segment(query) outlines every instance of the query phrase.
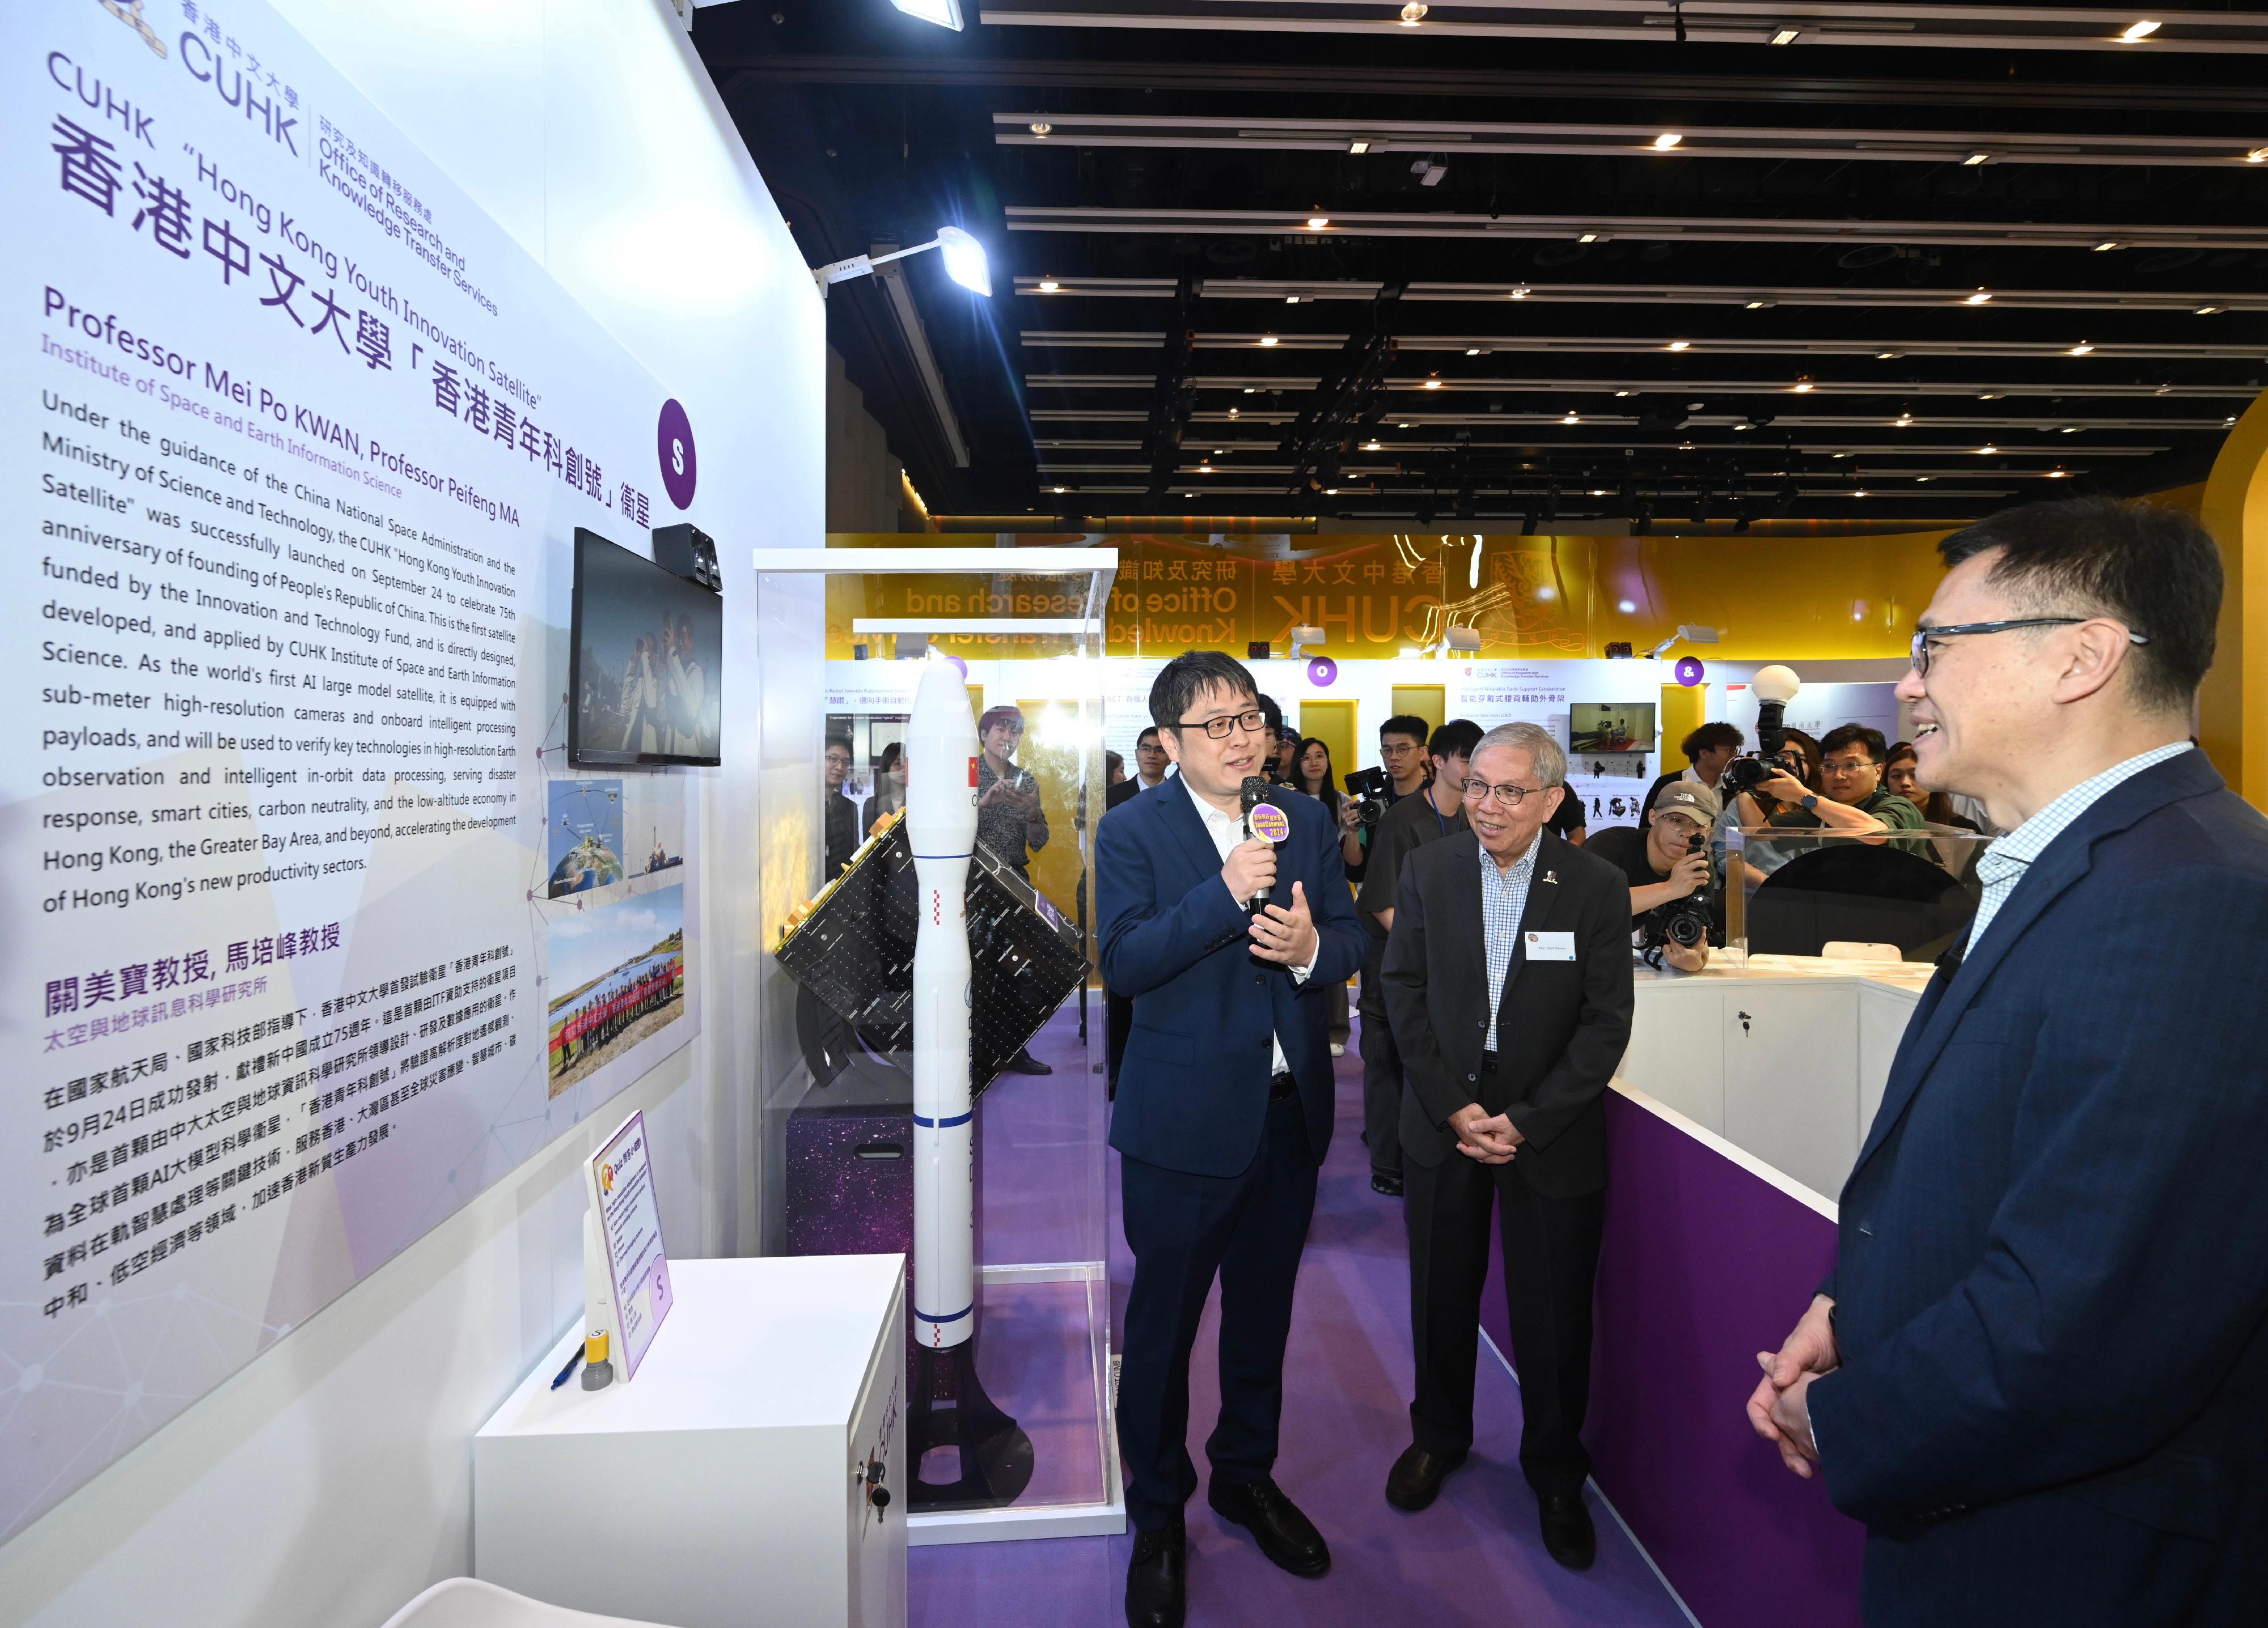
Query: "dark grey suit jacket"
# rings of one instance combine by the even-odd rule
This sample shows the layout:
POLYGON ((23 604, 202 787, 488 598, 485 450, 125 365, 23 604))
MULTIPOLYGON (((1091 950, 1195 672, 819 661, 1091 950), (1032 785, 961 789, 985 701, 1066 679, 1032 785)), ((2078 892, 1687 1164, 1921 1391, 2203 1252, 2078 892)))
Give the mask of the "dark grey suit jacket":
POLYGON ((1401 1132, 1404 1155, 1431 1168, 1456 1155, 1448 1117, 1470 1102, 1508 1117, 1526 1140, 1512 1168, 1540 1194, 1565 1197, 1596 1192, 1606 1184, 1606 1147, 1602 1094, 1628 1047, 1634 998, 1628 882, 1619 869, 1547 832, 1543 831, 1521 931, 1572 932, 1577 957, 1573 962, 1527 962, 1517 949, 1498 1006, 1498 1067, 1484 1079, 1481 1071, 1489 1010, 1478 839, 1469 831, 1427 844, 1406 859, 1383 973, 1388 1013, 1406 1073, 1401 1132))

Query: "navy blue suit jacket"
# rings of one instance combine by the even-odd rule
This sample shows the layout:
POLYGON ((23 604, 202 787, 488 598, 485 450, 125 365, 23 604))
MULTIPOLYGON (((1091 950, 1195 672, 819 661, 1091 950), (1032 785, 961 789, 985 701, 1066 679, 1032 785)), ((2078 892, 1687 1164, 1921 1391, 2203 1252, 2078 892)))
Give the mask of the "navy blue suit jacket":
POLYGON ((1109 1143, 1126 1156, 1189 1174, 1228 1177, 1246 1170, 1261 1145, 1271 1069, 1271 1034, 1278 1038, 1299 1088, 1311 1145, 1320 1163, 1335 1121, 1327 990, 1350 977, 1360 964, 1364 937, 1347 884, 1335 824, 1316 799, 1279 791, 1273 799, 1290 818, 1289 837, 1279 845, 1274 903, 1289 906, 1292 882, 1300 882, 1320 938, 1315 964, 1305 983, 1248 954, 1248 914, 1219 879, 1222 863, 1186 783, 1178 776, 1106 813, 1096 838, 1101 955, 1107 986, 1133 998, 1133 1016, 1116 1095, 1109 1143))
POLYGON ((2268 1621, 2268 821, 2228 792, 2200 751, 2136 774, 2099 800, 2039 855, 1955 971, 1933 979, 1906 1030, 1877 1116, 1842 1195, 1835 1294, 1842 1369, 1813 1383, 1809 1404, 1832 1501, 1870 1526, 1863 1600, 1869 1624, 2195 1624, 2268 1621))

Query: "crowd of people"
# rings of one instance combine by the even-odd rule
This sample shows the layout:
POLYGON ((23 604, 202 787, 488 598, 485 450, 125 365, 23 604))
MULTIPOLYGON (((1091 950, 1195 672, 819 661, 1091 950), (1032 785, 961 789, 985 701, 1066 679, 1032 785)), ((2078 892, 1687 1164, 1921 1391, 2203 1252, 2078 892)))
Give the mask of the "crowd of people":
MULTIPOLYGON (((1596 1550, 1584 1496, 1593 1290, 1604 1236, 1608 1088, 1631 1036, 1635 935, 1720 879, 1719 834, 1737 822, 1748 856, 1783 845, 1919 855, 1975 875, 1976 915, 1938 963, 1842 1197, 1839 1260, 1746 1400, 1753 1431, 1867 1529, 1862 1605, 1868 1623, 2241 1624, 2268 1613, 2268 1243, 2266 1017, 2229 994, 2268 972, 2268 823, 2229 792, 2187 735, 2221 598, 2217 551, 2194 524, 2162 512, 2089 501, 2029 506, 1953 534, 1899 693, 1915 735, 1894 746, 1862 722, 1786 743, 1727 785, 1747 743, 1731 724, 1704 725, 1683 743, 1690 766, 1648 788, 1638 825, 1561 835, 1565 752, 1537 725, 1386 724, 1374 814, 1335 781, 1328 746, 1291 737, 1245 667, 1223 653, 1191 652, 1158 675, 1148 729, 1097 832, 1101 966, 1130 1024, 1113 1049, 1122 1211, 1135 1273, 1125 1306, 1116 1421, 1134 1529, 1124 1610, 1136 1628, 1178 1628, 1187 1610, 1188 1367, 1208 1292, 1219 1279, 1220 1419, 1206 1442, 1208 1503, 1285 1571, 1315 1578, 1330 1568, 1329 1541, 1274 1479, 1293 1285, 1335 1117, 1329 991, 1360 970, 1366 1138, 1376 1191, 1401 1199, 1409 1253, 1415 1382, 1409 1445, 1381 1476, 1390 1506, 1422 1512, 1470 1452, 1478 1308, 1496 1227, 1524 1420, 1520 1456, 1551 1557, 1580 1570, 1596 1550), (1243 784, 1256 774, 1280 783, 1281 834, 1257 838, 1244 823, 1243 784)), ((1689 972, 1706 963, 1706 931, 1668 957, 1689 972)))

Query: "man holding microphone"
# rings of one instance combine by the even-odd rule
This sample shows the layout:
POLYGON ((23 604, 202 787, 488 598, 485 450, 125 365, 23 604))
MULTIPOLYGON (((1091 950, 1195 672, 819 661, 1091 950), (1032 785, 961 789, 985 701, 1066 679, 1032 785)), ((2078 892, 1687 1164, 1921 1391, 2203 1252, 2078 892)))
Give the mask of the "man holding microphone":
POLYGON ((1185 1614, 1183 1505, 1197 1484, 1188 1450, 1188 1364, 1214 1275, 1221 1279, 1220 1418, 1207 1443, 1210 1504, 1223 1519, 1248 1529, 1270 1560, 1299 1576, 1320 1576, 1330 1564, 1326 1542, 1273 1480, 1293 1286, 1334 1118, 1328 991, 1355 971, 1363 946, 1331 818, 1315 799, 1291 795, 1255 805, 1246 786, 1262 775, 1263 710, 1249 671, 1225 653, 1195 651, 1167 663, 1152 686, 1150 708, 1177 775, 1106 814, 1096 836, 1101 954, 1105 982, 1134 1000, 1109 1139, 1121 1155, 1123 1226, 1136 1264, 1125 1315, 1116 1418, 1136 1538, 1126 1585, 1126 1617, 1137 1628, 1177 1628, 1185 1614))

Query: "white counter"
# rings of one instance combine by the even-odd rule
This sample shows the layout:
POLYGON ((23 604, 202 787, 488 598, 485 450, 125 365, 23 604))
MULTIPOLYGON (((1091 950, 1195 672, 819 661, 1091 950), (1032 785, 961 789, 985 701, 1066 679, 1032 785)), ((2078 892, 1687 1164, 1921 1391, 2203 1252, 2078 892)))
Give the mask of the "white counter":
POLYGON ((1638 967, 1632 1038, 1617 1077, 1812 1189, 1831 1205, 1847 1177, 1881 1096, 1898 1044, 1934 967, 1926 963, 1831 961, 1815 957, 1760 956, 1737 966, 1718 950, 1708 970, 1696 975, 1638 967))

